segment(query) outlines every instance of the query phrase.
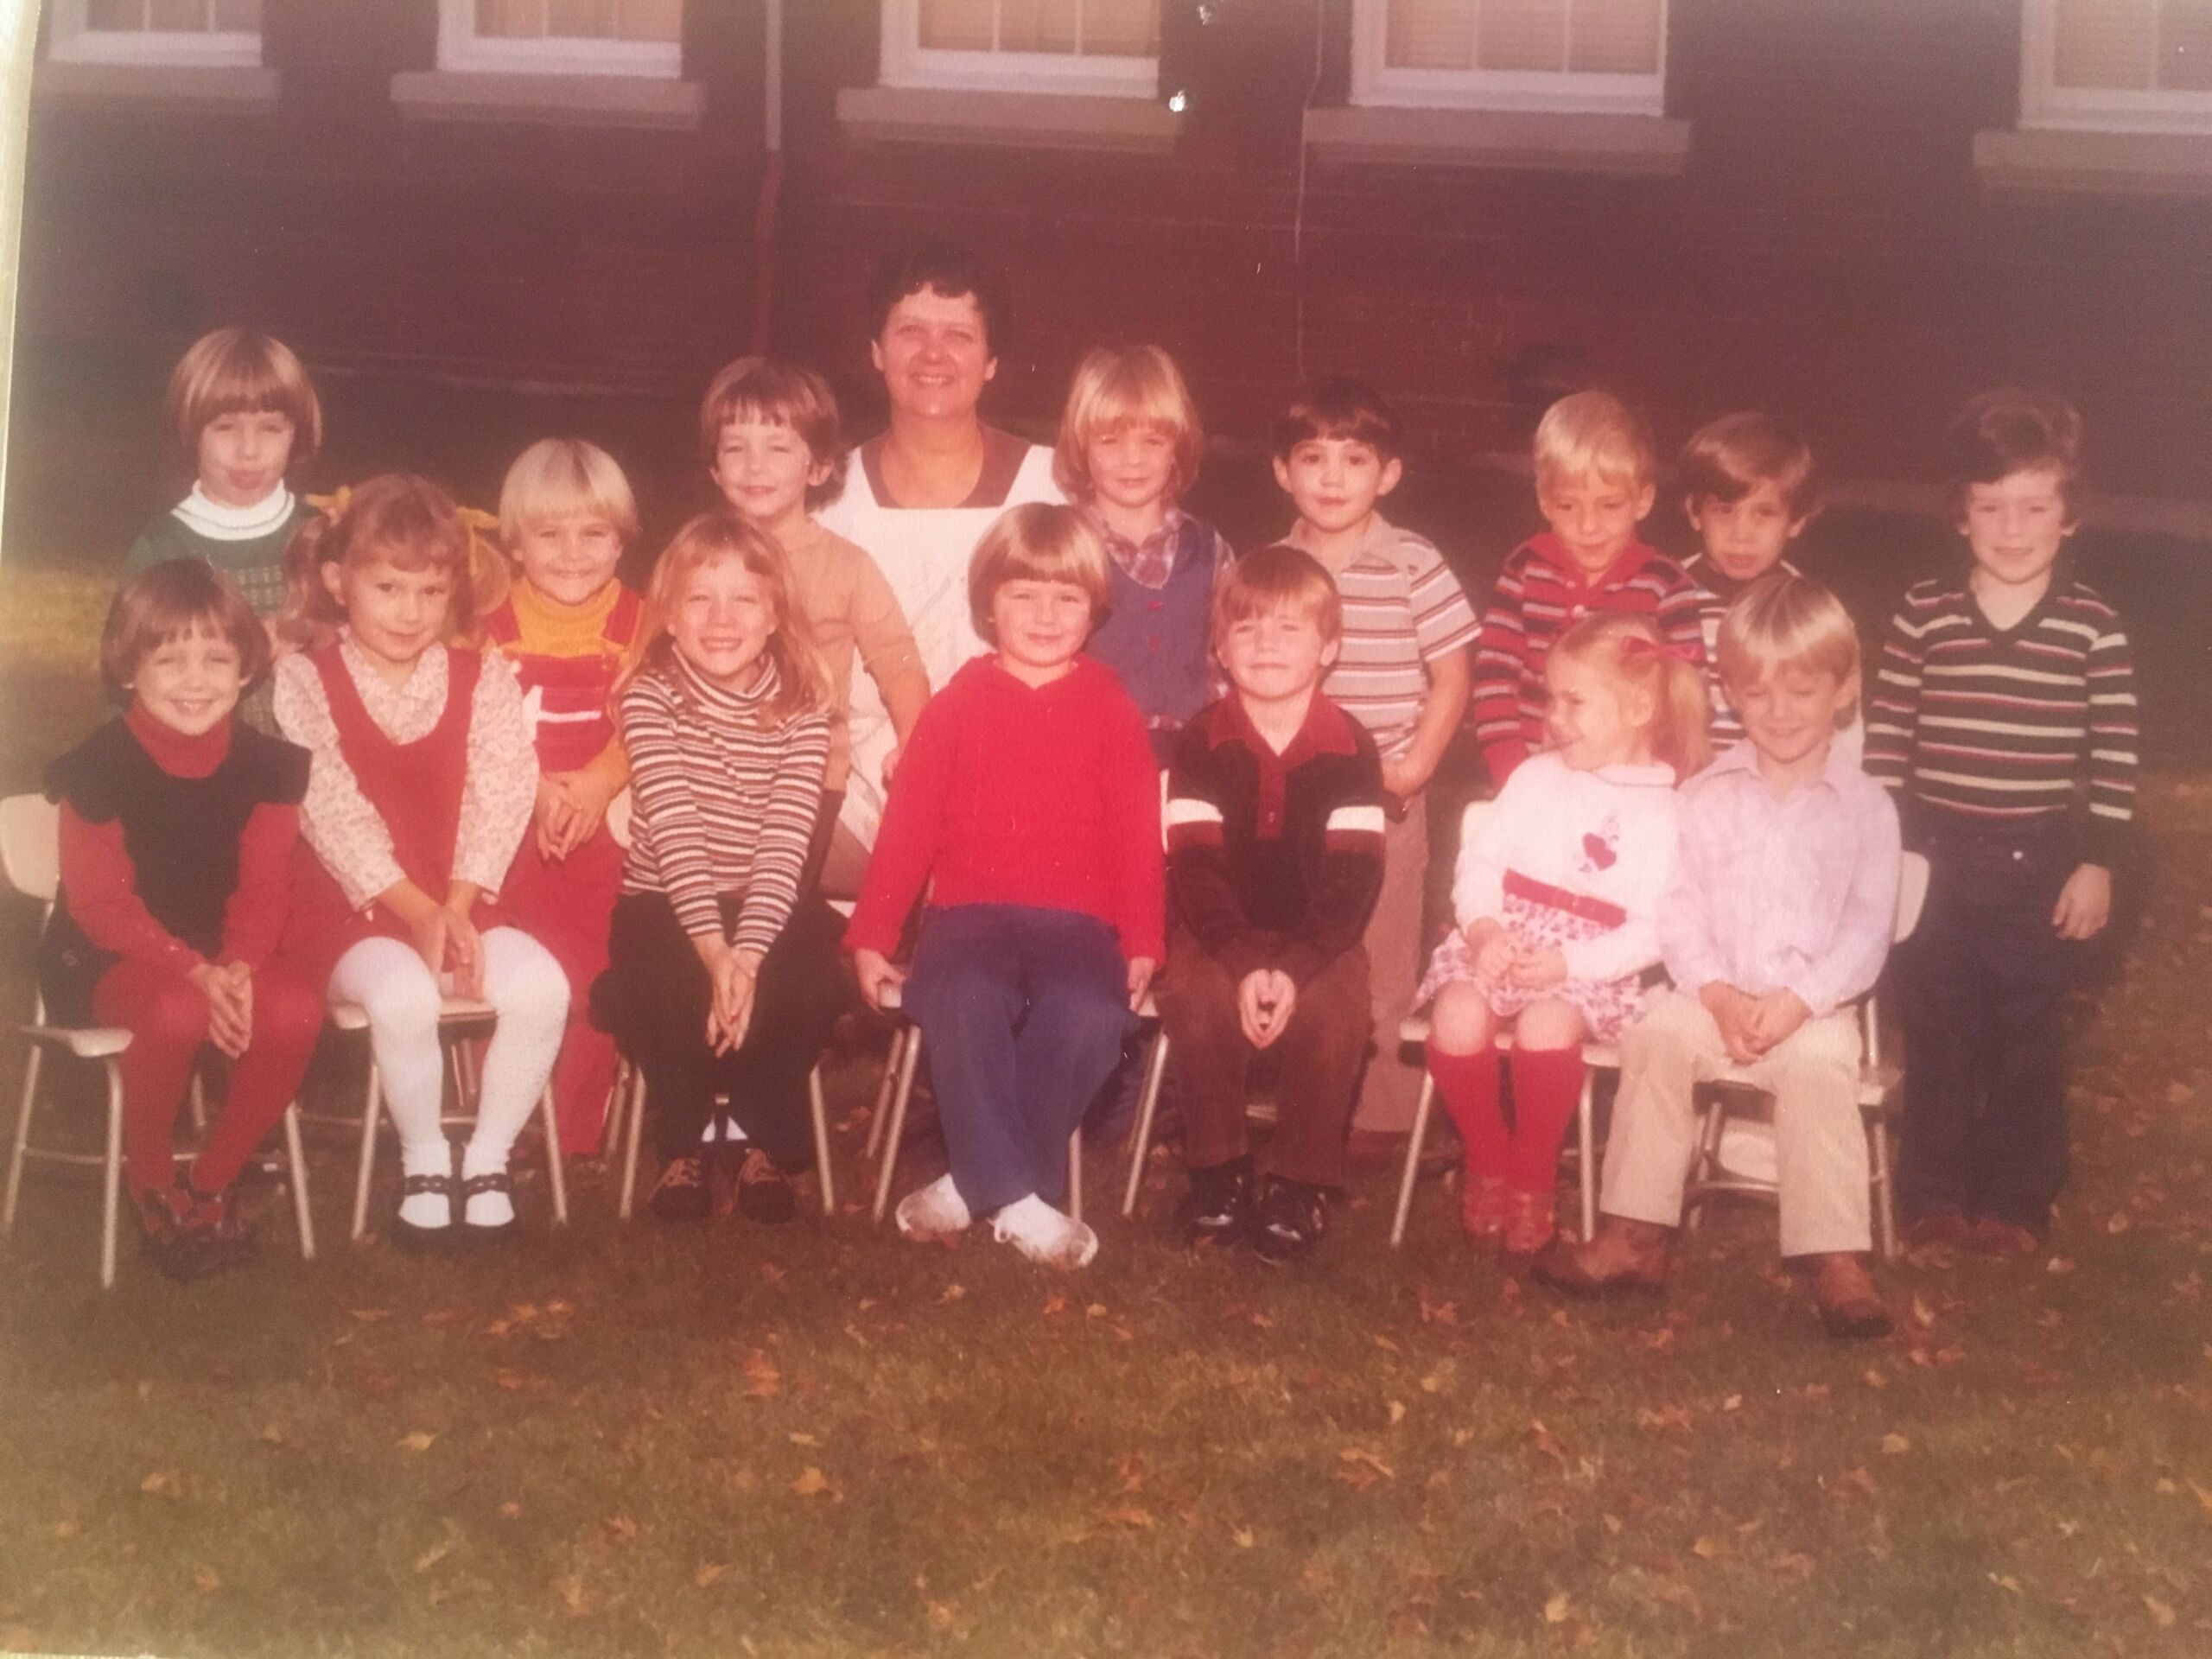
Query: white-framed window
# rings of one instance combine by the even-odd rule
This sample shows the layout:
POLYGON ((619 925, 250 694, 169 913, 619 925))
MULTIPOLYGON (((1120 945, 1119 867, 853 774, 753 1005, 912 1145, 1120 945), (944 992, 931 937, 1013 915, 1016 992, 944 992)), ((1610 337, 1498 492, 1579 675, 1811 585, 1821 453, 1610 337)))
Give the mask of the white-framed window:
POLYGON ((1353 0, 1352 102, 1356 105, 1560 112, 1659 115, 1663 108, 1667 0, 1353 0))
POLYGON ((437 66, 441 71, 485 73, 537 73, 591 76, 620 75, 675 79, 682 74, 683 0, 440 0, 437 66))
POLYGON ((2024 0, 2021 125, 2024 127, 2152 132, 2212 132, 2212 0, 2024 0))
POLYGON ((1161 0, 882 0, 881 81, 887 86, 1153 97, 1158 87, 1161 0))
POLYGON ((55 61, 95 64, 258 68, 262 63, 262 0, 54 0, 48 55, 55 61))

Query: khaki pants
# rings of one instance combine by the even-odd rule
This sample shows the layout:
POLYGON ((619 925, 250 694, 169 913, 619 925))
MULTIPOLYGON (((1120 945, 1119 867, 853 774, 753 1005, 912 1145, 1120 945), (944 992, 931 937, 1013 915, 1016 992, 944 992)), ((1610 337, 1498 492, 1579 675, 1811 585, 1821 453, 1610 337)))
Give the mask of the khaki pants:
MULTIPOLYGON (((1858 1096, 1862 1046, 1855 1018, 1847 1011, 1808 1022, 1746 1071, 1759 1088, 1773 1096, 1780 1211, 1780 1249, 1784 1256, 1866 1250, 1871 1242, 1868 1147, 1858 1096)), ((1699 1128, 1694 1089, 1730 1065, 1716 1021, 1696 998, 1672 989, 1656 996, 1620 1039, 1621 1080, 1604 1163, 1600 1207, 1605 1214, 1667 1226, 1678 1224, 1699 1128)))
POLYGON ((1363 938, 1369 965, 1374 1047, 1367 1064, 1352 1125, 1358 1130, 1402 1134, 1411 1128, 1421 1086, 1422 1067, 1402 1061, 1398 1033, 1422 974, 1421 931, 1428 861, 1426 793, 1409 800, 1403 818, 1386 820, 1384 871, 1381 892, 1363 938))

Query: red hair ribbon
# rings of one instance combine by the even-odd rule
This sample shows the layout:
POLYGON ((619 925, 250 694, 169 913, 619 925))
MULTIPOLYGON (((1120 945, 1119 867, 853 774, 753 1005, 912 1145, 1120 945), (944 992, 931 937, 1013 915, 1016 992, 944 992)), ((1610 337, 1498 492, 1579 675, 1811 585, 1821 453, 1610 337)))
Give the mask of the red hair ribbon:
POLYGON ((1622 640, 1621 650, 1624 656, 1646 655, 1664 658, 1694 667, 1702 664, 1702 653, 1687 645, 1655 641, 1641 634, 1630 634, 1622 640))

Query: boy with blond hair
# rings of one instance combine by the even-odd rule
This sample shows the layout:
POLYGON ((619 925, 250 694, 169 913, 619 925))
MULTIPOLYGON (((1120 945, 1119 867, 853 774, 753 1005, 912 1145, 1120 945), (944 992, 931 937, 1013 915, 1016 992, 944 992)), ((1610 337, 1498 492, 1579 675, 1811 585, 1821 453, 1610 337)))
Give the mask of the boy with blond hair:
POLYGON ((1820 509, 1819 483, 1811 449, 1795 430, 1763 412, 1744 411, 1721 416, 1693 433, 1676 463, 1684 513, 1701 545, 1682 565, 1699 591, 1707 672, 1713 699, 1713 741, 1720 748, 1742 740, 1745 729, 1729 702, 1717 662, 1720 622, 1731 602, 1753 583, 1771 574, 1801 575, 1786 555, 1820 509))
POLYGON ((1385 821, 1381 768, 1373 740, 1319 690, 1341 651, 1342 607, 1333 582, 1310 556, 1281 544, 1256 551, 1229 570, 1213 597, 1211 634, 1234 690, 1184 728, 1170 771, 1167 807, 1168 874, 1179 914, 1158 995, 1185 1127, 1190 1185, 1178 1219, 1190 1240, 1249 1238, 1264 1258, 1279 1262, 1311 1249, 1326 1230, 1329 1192, 1343 1182, 1344 1140, 1371 1024, 1363 930, 1382 880, 1385 821), (1279 1057, 1275 1126, 1256 1177, 1246 1136, 1246 1091, 1252 1059, 1272 1048, 1279 1057))
POLYGON ((1556 1249, 1540 1262, 1541 1276, 1573 1294, 1662 1287, 1697 1139, 1696 1085, 1732 1062, 1774 1096, 1782 1254, 1810 1268, 1818 1312, 1831 1335, 1856 1338, 1886 1333, 1891 1321, 1860 1258, 1871 1243, 1867 1144, 1858 1099, 1861 1039, 1850 1005, 1874 986, 1891 938, 1900 870, 1898 817, 1885 793, 1834 742, 1859 693, 1859 646, 1849 615, 1832 594, 1801 576, 1776 575, 1749 588, 1725 613, 1718 642, 1723 672, 1749 735, 1682 786, 1676 860, 1657 915, 1661 952, 1674 988, 1653 999, 1620 1040, 1621 1082, 1603 1167, 1603 1225, 1590 1243, 1556 1249))
POLYGON ((1477 638, 1476 619, 1458 579, 1431 542, 1389 523, 1377 508, 1402 479, 1403 443, 1399 422, 1378 393, 1358 381, 1338 377, 1301 390, 1275 427, 1274 472, 1299 515, 1285 542, 1314 557, 1338 588, 1343 613, 1340 650, 1321 688, 1325 696, 1369 731, 1380 754, 1387 809, 1383 885, 1365 933, 1376 1046, 1363 1077, 1355 1129, 1372 1135, 1398 1135, 1410 1128, 1421 1087, 1421 1071, 1402 1058, 1395 1038, 1418 982, 1427 866, 1427 787, 1465 709, 1469 679, 1467 649, 1477 638))
POLYGON ((1179 504, 1196 480, 1204 452, 1204 434, 1197 407, 1173 358, 1156 346, 1094 348, 1079 364, 1070 388, 1054 455, 1054 480, 1084 514, 1109 554, 1112 587, 1109 611, 1091 636, 1087 652, 1113 669, 1145 716, 1155 759, 1166 766, 1183 725, 1211 700, 1215 683, 1209 648, 1210 603, 1215 583, 1235 557, 1228 542, 1211 524, 1184 512, 1179 504))
POLYGON ((1533 453, 1537 501, 1549 527, 1507 556, 1483 615, 1469 718, 1495 787, 1544 741, 1545 663, 1554 641, 1587 613, 1612 612, 1650 616, 1676 652, 1701 666, 1705 657, 1699 590, 1679 564, 1640 541, 1637 531, 1656 499, 1656 455, 1643 419, 1611 393, 1590 390, 1560 399, 1544 415, 1535 435, 1533 453))
POLYGON ((1909 590, 1890 626, 1867 721, 1866 767, 1897 796, 1910 844, 1929 855, 1931 880, 1924 913, 1898 964, 1910 1062, 1904 1086, 1899 1189, 1909 1241, 2025 1255, 2040 1249, 2069 1166, 2063 1006, 2082 944, 2103 930, 2110 915, 2113 871, 2130 843, 2139 764, 2137 705, 2131 647, 2119 614, 2075 574, 2066 548, 2078 521, 2082 423, 2073 406, 2053 394, 2006 389, 1969 399, 1946 436, 1955 506, 1973 562, 1964 577, 1925 581, 1909 590))

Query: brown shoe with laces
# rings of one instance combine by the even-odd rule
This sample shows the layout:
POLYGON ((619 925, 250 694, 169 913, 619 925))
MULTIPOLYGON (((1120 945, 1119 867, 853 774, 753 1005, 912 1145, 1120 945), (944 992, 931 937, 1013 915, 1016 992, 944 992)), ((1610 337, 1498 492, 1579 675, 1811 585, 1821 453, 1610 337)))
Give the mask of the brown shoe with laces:
POLYGON ((1613 1292, 1653 1294, 1664 1289, 1669 1263, 1671 1230, 1652 1224, 1606 1216, 1592 1240, 1579 1243, 1559 1243, 1535 1263, 1533 1276, 1570 1295, 1599 1298, 1613 1292))
POLYGON ((2031 1229, 1994 1217, 1984 1216, 1974 1222, 1966 1241, 1970 1248, 1986 1254, 2006 1257, 2029 1257, 2038 1254, 2043 1247, 2041 1240, 2031 1229))
POLYGON ((665 1166, 649 1200, 649 1206, 658 1219, 672 1222, 696 1222, 707 1220, 713 1210, 713 1197, 709 1183, 705 1159, 696 1154, 671 1159, 665 1166))
POLYGON ((793 1220, 797 1211, 796 1196, 789 1174, 779 1168, 764 1151, 756 1147, 747 1147, 737 1171, 735 1203, 740 1212, 754 1222, 779 1225, 793 1220))
POLYGON ((1889 1335, 1894 1325, 1867 1270, 1856 1254, 1837 1253, 1818 1257, 1815 1271, 1814 1294, 1823 1327, 1830 1337, 1842 1340, 1870 1339, 1889 1335))

